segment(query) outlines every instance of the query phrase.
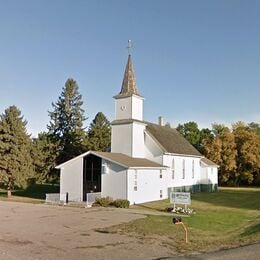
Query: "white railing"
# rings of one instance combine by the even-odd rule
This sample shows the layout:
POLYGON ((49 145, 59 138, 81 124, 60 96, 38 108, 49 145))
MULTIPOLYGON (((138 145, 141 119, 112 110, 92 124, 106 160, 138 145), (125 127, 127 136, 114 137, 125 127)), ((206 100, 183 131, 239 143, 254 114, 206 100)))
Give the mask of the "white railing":
POLYGON ((49 203, 58 203, 60 200, 60 194, 58 193, 52 193, 50 194, 46 194, 46 199, 45 201, 49 203))
POLYGON ((87 207, 91 206, 94 202, 95 202, 96 198, 101 198, 101 192, 97 192, 95 193, 87 193, 86 195, 86 199, 87 207))
POLYGON ((48 193, 50 194, 46 194, 46 198, 45 202, 50 203, 66 203, 67 201, 67 194, 65 193, 66 194, 54 193, 48 193))

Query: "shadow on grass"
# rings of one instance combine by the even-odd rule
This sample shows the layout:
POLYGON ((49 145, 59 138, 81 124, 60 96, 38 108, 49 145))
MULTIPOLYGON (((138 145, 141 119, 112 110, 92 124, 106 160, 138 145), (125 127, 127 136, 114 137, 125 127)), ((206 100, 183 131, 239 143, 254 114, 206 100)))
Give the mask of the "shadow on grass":
POLYGON ((145 203, 147 204, 137 204, 136 203, 135 208, 144 209, 156 211, 161 212, 166 212, 166 211, 165 209, 161 209, 154 207, 149 206, 149 203, 145 203))
POLYGON ((260 210, 260 191, 247 189, 241 190, 239 190, 234 188, 232 189, 223 189, 216 193, 198 193, 192 194, 192 200, 209 203, 213 204, 217 206, 222 206, 226 207, 235 208, 255 210, 260 210))
MULTIPOLYGON (((17 196, 30 198, 37 199, 45 200, 46 193, 59 193, 59 185, 55 184, 35 184, 28 186, 26 189, 22 190, 18 190, 12 191, 12 195, 17 196)), ((7 192, 4 190, 0 190, 0 196, 6 196, 7 192)))
POLYGON ((242 234, 241 232, 241 236, 249 236, 253 235, 260 234, 260 223, 259 223, 252 225, 246 228, 242 234))

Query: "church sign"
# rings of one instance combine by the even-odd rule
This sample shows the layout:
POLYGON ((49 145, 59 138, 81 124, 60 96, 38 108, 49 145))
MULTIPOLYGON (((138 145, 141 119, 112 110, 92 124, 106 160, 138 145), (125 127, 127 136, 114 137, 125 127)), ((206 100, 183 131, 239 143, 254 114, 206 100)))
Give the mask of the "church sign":
POLYGON ((172 205, 173 203, 175 208, 175 204, 178 204, 185 205, 186 208, 186 206, 191 204, 191 196, 189 192, 170 192, 170 201, 172 205))

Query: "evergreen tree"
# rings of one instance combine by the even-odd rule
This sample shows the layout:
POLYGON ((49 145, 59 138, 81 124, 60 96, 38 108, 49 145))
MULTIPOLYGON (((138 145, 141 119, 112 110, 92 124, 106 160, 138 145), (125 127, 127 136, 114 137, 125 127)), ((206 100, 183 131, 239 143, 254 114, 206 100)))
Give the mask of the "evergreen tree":
POLYGON ((97 113, 89 128, 88 134, 89 148, 90 150, 99 151, 108 151, 110 147, 111 141, 111 136, 110 123, 102 112, 98 112, 100 113, 97 113))
POLYGON ((69 78, 66 82, 61 94, 56 103, 52 103, 53 111, 49 112, 50 120, 48 127, 50 137, 57 147, 57 154, 58 154, 56 162, 58 164, 66 161, 80 154, 86 150, 86 135, 83 126, 83 124, 86 119, 84 116, 84 111, 82 108, 83 103, 82 98, 78 91, 78 86, 75 80, 69 78))
POLYGON ((58 177, 57 170, 54 169, 55 165, 56 167, 57 149, 55 143, 52 143, 50 137, 47 133, 43 132, 43 133, 38 134, 38 138, 34 138, 33 140, 32 155, 35 174, 35 178, 38 183, 55 182, 57 181, 58 177))
POLYGON ((11 194, 11 190, 15 187, 25 188, 27 185, 29 179, 33 177, 33 170, 31 154, 31 140, 26 130, 26 126, 27 122, 23 118, 20 111, 15 106, 11 106, 5 110, 5 111, 0 117, 0 182, 7 187, 9 197, 11 194))

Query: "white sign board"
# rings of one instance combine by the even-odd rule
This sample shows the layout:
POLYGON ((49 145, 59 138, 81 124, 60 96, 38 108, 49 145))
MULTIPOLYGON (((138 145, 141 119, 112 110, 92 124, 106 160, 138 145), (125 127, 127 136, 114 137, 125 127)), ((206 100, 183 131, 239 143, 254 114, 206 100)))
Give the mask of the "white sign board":
POLYGON ((189 192, 170 192, 170 200, 171 204, 177 204, 190 205, 191 203, 191 197, 189 192))

